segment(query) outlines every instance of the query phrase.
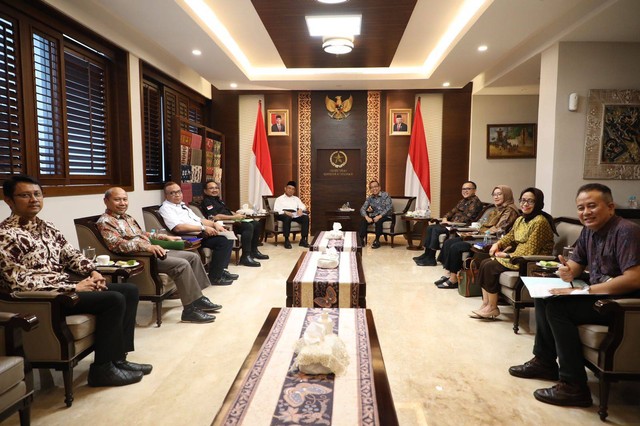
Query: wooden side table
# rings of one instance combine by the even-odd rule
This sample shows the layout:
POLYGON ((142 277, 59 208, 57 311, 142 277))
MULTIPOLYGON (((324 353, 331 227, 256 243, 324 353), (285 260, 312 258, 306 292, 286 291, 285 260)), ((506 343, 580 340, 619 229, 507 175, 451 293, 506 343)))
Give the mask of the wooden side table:
POLYGON ((400 220, 407 222, 407 230, 405 236, 408 243, 407 250, 422 250, 423 246, 420 245, 424 240, 426 236, 426 232, 427 226, 431 223, 437 223, 440 221, 436 218, 424 217, 415 217, 403 215, 400 220), (420 243, 417 247, 413 245, 413 229, 416 223, 422 223, 422 230, 420 238, 420 243))

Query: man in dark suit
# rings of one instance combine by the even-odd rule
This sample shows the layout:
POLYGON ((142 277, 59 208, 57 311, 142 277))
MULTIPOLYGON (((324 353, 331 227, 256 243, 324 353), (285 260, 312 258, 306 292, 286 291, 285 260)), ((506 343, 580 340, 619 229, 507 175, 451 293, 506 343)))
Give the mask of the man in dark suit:
MULTIPOLYGON (((281 115, 276 115, 276 123, 274 123, 271 127, 271 131, 274 132, 283 132, 285 131, 285 127, 283 123, 282 124, 282 119, 281 115)), ((406 124, 405 127, 406 129, 406 124)))
POLYGON ((407 132, 408 128, 406 123, 403 123, 403 118, 401 114, 397 114, 396 117, 395 125, 393 127, 393 131, 396 132, 407 132))

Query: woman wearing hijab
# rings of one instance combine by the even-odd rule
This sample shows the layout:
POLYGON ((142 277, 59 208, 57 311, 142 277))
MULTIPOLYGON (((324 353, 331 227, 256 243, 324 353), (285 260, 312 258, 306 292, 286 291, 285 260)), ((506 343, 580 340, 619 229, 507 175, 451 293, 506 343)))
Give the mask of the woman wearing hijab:
POLYGON ((511 258, 530 255, 551 255, 553 247, 553 233, 556 232, 552 217, 542 210, 544 206, 544 195, 538 188, 528 187, 521 192, 519 201, 522 214, 515 222, 510 232, 490 247, 489 253, 492 257, 481 262, 477 279, 477 283, 482 287, 483 302, 479 310, 473 311, 470 317, 480 319, 493 319, 500 314, 497 304, 500 287, 499 278, 501 273, 510 270, 518 270, 518 265, 511 263, 511 258))
MULTIPOLYGON (((505 233, 510 230, 514 222, 519 217, 519 212, 514 202, 513 193, 510 187, 505 185, 499 185, 493 188, 492 195, 495 207, 488 217, 486 222, 479 228, 478 233, 483 234, 487 231, 493 234, 505 233)), ((457 273, 462 267, 462 254, 471 250, 471 244, 458 237, 445 240, 438 258, 447 272, 438 280, 433 283, 439 288, 458 288, 457 273)))

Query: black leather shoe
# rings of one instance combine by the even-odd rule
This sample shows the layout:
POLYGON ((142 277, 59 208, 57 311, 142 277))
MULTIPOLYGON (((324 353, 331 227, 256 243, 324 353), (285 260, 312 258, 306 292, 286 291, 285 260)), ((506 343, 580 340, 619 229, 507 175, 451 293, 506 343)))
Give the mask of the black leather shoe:
POLYGON ((215 321, 216 317, 203 312, 197 309, 192 306, 188 306, 190 307, 185 307, 182 313, 181 320, 182 322, 201 323, 209 323, 215 321))
POLYGON ((122 370, 134 371, 138 371, 143 373, 143 375, 147 375, 151 373, 153 367, 149 364, 142 364, 130 362, 126 360, 117 361, 113 362, 116 367, 122 370))
POLYGON ((552 380, 556 381, 559 378, 557 365, 545 365, 539 358, 535 357, 523 364, 524 365, 513 366, 508 369, 509 373, 513 376, 523 378, 528 378, 552 380))
POLYGON ((554 405, 565 406, 588 407, 592 406, 592 399, 590 390, 586 384, 572 384, 561 380, 558 384, 550 388, 545 388, 534 391, 534 397, 539 401, 554 405))
POLYGON ((143 378, 143 373, 140 371, 131 371, 118 368, 111 362, 109 362, 102 364, 91 364, 88 379, 88 385, 92 387, 115 386, 123 386, 139 382, 143 378))
POLYGON ((437 261, 434 259, 436 258, 428 258, 421 260, 417 260, 415 261, 416 265, 421 266, 437 266, 437 261))
POLYGON ((443 289, 457 289, 458 287, 458 283, 453 283, 448 279, 441 283, 436 285, 438 288, 443 289))
POLYGON ((252 252, 251 257, 255 259, 261 260, 265 260, 269 259, 269 256, 264 254, 257 250, 256 250, 252 252))
POLYGON ((223 272, 222 277, 229 280, 236 280, 240 277, 238 276, 240 275, 231 273, 229 271, 225 269, 223 272))
POLYGON ((242 256, 239 262, 240 265, 251 267, 260 267, 261 265, 260 263, 256 261, 250 256, 242 256))
POLYGON ((290 242, 288 241, 290 240, 285 240, 284 244, 284 248, 287 249, 292 249, 292 246, 290 242))
POLYGON ((427 254, 423 253, 422 255, 411 258, 415 261, 420 260, 423 260, 427 258, 427 254))
POLYGON ((445 282, 450 278, 446 276, 442 276, 441 278, 435 281, 434 282, 435 285, 437 285, 441 284, 445 282))
POLYGON ((212 286, 222 286, 231 285, 233 282, 233 280, 225 278, 226 277, 222 277, 218 278, 211 278, 210 281, 212 286))
POLYGON ((219 305, 212 302, 205 296, 202 296, 201 298, 192 303, 192 306, 201 311, 206 312, 217 312, 222 309, 222 305, 219 305))
POLYGON ((308 248, 309 246, 309 245, 306 239, 301 239, 300 243, 299 241, 299 246, 302 247, 308 248))
POLYGON ((380 248, 380 244, 377 240, 372 243, 371 248, 374 249, 380 248))

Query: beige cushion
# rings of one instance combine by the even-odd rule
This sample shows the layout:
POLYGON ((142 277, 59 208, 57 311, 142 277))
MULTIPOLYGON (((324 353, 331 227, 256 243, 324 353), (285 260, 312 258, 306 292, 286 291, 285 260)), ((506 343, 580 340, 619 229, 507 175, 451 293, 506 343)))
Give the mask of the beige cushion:
POLYGON ((578 326, 578 331, 581 342, 588 347, 598 350, 602 344, 602 343, 608 332, 608 326, 601 325, 587 324, 582 325, 578 326))
POLYGON ((27 393, 27 389, 25 381, 20 381, 20 382, 0 395, 0 411, 3 411, 14 404, 21 400, 27 393))
POLYGON ((3 357, 0 357, 0 393, 13 387, 24 379, 24 365, 22 357, 10 356, 3 357))
POLYGON ((519 274, 518 271, 505 271, 507 272, 502 272, 499 277, 499 282, 501 286, 507 287, 512 289, 515 288, 519 278, 519 274))
POLYGON ((66 317, 66 322, 75 340, 80 340, 94 333, 95 331, 95 317, 92 315, 81 314, 77 315, 71 315, 66 317))

